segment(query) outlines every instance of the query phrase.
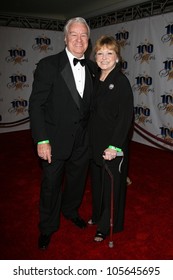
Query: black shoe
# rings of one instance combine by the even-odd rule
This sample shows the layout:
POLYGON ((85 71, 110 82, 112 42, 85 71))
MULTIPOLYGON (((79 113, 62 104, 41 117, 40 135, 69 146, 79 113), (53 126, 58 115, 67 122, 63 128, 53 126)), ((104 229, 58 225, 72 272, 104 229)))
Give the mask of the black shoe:
POLYGON ((48 246, 50 242, 51 238, 51 234, 49 235, 44 234, 40 234, 38 242, 38 245, 39 249, 45 250, 48 246))
POLYGON ((80 228, 85 228, 86 226, 86 222, 82 219, 79 217, 75 217, 77 218, 72 218, 71 220, 74 224, 80 228))

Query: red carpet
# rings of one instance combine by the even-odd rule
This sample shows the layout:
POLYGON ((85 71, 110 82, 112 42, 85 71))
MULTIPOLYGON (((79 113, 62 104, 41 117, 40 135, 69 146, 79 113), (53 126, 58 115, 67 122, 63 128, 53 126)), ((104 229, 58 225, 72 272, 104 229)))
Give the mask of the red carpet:
MULTIPOLYGON (((38 232, 38 206, 39 200, 40 178, 41 173, 38 159, 34 152, 30 131, 25 131, 6 133, 0 135, 0 161, 1 159, 0 178, 1 185, 0 190, 0 245, 1 251, 0 258, 6 260, 45 260, 78 260, 99 260, 103 259, 108 260, 171 260, 173 259, 173 177, 173 161, 172 152, 161 150, 134 142, 131 142, 129 175, 132 180, 132 185, 128 186, 125 225, 124 232, 114 235, 114 248, 108 248, 108 239, 100 244, 94 243, 93 238, 95 231, 95 226, 90 226, 83 230, 76 228, 71 222, 67 221, 62 217, 59 231, 53 235, 51 244, 47 251, 43 252, 38 250, 37 246, 38 232)), ((80 211, 83 218, 87 220, 90 218, 91 210, 91 199, 90 182, 88 177, 86 190, 80 211)))

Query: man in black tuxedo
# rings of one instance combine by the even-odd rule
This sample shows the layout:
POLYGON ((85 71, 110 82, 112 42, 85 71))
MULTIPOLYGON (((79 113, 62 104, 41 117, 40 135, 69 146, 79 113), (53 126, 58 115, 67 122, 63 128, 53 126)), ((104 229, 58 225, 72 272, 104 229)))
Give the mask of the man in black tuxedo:
POLYGON ((65 42, 65 49, 61 52, 55 55, 49 56, 40 60, 35 71, 32 91, 29 102, 29 110, 31 127, 33 139, 37 146, 37 152, 42 162, 43 173, 40 196, 40 221, 39 225, 40 233, 38 245, 40 249, 46 249, 50 242, 52 234, 59 228, 60 210, 62 209, 63 215, 77 226, 84 229, 87 223, 80 217, 78 212, 83 196, 89 161, 87 126, 90 112, 92 90, 95 64, 91 61, 85 58, 84 54, 88 47, 90 32, 89 26, 83 18, 78 17, 69 20, 64 28, 65 42))

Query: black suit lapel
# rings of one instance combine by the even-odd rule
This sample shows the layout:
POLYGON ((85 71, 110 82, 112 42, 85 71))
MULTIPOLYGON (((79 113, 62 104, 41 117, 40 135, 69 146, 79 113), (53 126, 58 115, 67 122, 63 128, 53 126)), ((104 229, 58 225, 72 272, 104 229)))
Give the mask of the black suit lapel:
POLYGON ((79 109, 80 107, 80 97, 78 92, 76 88, 75 81, 73 77, 73 73, 71 68, 70 63, 67 63, 65 67, 64 69, 63 67, 62 73, 61 71, 62 76, 65 81, 74 100, 78 107, 79 109))
POLYGON ((92 93, 93 87, 93 83, 90 71, 89 70, 87 64, 85 67, 85 74, 86 72, 85 80, 84 95, 88 93, 89 93, 90 96, 91 91, 92 93))

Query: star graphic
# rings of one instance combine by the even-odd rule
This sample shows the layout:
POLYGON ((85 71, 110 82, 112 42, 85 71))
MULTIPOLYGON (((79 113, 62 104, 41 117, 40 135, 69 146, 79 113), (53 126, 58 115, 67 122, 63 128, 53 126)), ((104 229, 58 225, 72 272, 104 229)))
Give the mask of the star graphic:
POLYGON ((16 89, 14 90, 22 89, 23 84, 21 82, 17 82, 19 83, 16 83, 16 89))
POLYGON ((170 46, 173 45, 173 34, 171 34, 170 37, 170 46))
POLYGON ((169 72, 168 79, 168 80, 173 79, 173 69, 169 72))
POLYGON ((149 60, 150 54, 146 52, 142 55, 142 58, 141 63, 145 62, 149 63, 149 60))
POLYGON ((15 58, 14 63, 15 64, 21 64, 23 58, 19 56, 15 58))
POLYGON ((139 94, 145 93, 143 94, 147 95, 148 93, 148 86, 144 84, 142 84, 140 88, 140 90, 139 94))

